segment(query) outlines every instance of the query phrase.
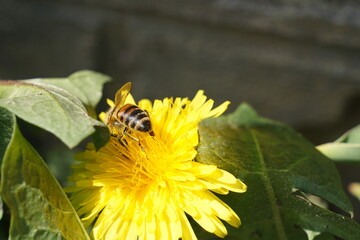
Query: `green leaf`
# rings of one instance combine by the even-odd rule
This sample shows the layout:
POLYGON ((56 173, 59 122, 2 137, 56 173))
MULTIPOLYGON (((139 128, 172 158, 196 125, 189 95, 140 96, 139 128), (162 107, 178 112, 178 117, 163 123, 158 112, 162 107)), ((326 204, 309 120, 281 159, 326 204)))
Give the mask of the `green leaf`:
POLYGON ((314 240, 337 240, 330 234, 327 233, 323 233, 319 235, 314 238, 314 240))
POLYGON ((5 156, 6 149, 11 139, 13 133, 13 129, 15 122, 15 118, 14 114, 5 109, 0 107, 0 117, 1 115, 0 122, 0 166, 2 161, 4 154, 5 156))
POLYGON ((352 129, 347 132, 334 142, 330 143, 323 144, 317 147, 318 150, 331 159, 335 161, 348 162, 355 162, 360 163, 360 125, 352 129))
POLYGON ((108 76, 103 74, 88 70, 83 70, 75 73, 66 78, 41 78, 37 79, 23 80, 23 82, 35 84, 46 88, 47 85, 51 85, 56 86, 65 90, 80 99, 80 100, 85 106, 91 114, 92 117, 96 118, 94 110, 96 106, 100 100, 102 96, 103 85, 112 79, 108 76))
POLYGON ((334 142, 345 143, 356 143, 360 144, 360 125, 358 125, 358 126, 350 130, 344 134, 338 139, 334 142))
POLYGON ((0 81, 0 106, 14 113, 24 120, 51 132, 62 140, 70 148, 75 146, 86 137, 95 132, 95 126, 106 128, 105 124, 90 117, 87 113, 86 109, 79 99, 67 91, 54 85, 46 84, 35 85, 35 84, 18 81, 0 81))
POLYGON ((3 204, 1 196, 0 198, 0 221, 2 219, 3 215, 3 204))
POLYGON ((1 170, 1 194, 11 213, 11 220, 9 234, 11 239, 66 239, 73 240, 89 239, 87 233, 67 197, 54 177, 50 173, 48 168, 36 151, 32 147, 23 137, 15 123, 15 121, 6 126, 0 125, 0 132, 5 131, 9 133, 11 128, 12 137, 6 149, 1 170))
MULTIPOLYGON (((5 109, 0 107, 0 117, 1 115, 0 122, 0 166, 1 166, 3 158, 5 154, 7 147, 8 146, 12 136, 13 132, 13 128, 15 124, 15 117, 12 113, 5 109)), ((3 215, 3 203, 1 197, 0 198, 0 220, 2 219, 3 215)))
POLYGON ((93 143, 96 151, 97 151, 102 147, 106 145, 106 144, 110 139, 110 134, 108 128, 100 127, 95 126, 96 131, 95 132, 92 136, 93 143))
POLYGON ((329 158, 335 161, 344 162, 360 163, 360 144, 344 143, 339 143, 335 142, 333 143, 328 143, 317 146, 317 149, 329 158))
MULTIPOLYGON (((352 207, 342 188, 339 176, 333 162, 316 150, 313 145, 287 126, 270 120, 259 117, 253 109, 244 103, 231 115, 203 121, 199 126, 200 142, 197 159, 201 163, 213 164, 232 173, 247 184, 249 190, 243 194, 232 193, 221 198, 230 205, 243 221, 239 229, 230 228, 227 239, 285 239, 294 240, 307 238, 303 228, 317 232, 326 232, 345 239, 360 239, 360 226, 351 219, 315 205, 307 199, 304 193, 316 195, 337 206, 347 212, 352 212, 352 207)), ((201 239, 210 239, 211 237, 202 232, 197 236, 201 239)))

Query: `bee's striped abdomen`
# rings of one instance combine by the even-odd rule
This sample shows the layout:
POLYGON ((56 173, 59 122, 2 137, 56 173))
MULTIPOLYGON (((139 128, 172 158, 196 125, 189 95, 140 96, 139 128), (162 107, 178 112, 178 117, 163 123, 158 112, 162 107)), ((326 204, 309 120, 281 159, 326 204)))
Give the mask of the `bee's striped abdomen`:
POLYGON ((117 117, 120 121, 122 123, 127 127, 136 131, 146 132, 150 132, 152 129, 150 119, 148 113, 135 105, 130 104, 126 104, 118 110, 117 115, 117 117))

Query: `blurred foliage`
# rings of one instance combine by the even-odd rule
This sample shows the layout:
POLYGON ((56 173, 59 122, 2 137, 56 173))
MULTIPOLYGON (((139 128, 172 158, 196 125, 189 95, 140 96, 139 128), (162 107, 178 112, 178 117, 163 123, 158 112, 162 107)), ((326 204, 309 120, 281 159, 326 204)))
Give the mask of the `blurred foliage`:
POLYGON ((352 129, 347 132, 334 142, 323 144, 317 147, 319 151, 320 151, 328 157, 335 161, 343 162, 347 162, 360 163, 360 125, 352 129))

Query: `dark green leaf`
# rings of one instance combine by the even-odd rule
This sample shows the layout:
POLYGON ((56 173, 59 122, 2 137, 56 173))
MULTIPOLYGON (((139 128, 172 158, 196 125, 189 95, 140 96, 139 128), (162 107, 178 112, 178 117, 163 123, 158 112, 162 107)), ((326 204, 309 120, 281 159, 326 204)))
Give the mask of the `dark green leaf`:
POLYGON ((328 233, 323 233, 319 235, 314 238, 314 240, 335 240, 335 237, 328 233))
MULTIPOLYGON (((227 116, 206 120, 201 123, 199 129, 200 139, 197 160, 204 163, 216 165, 232 173, 247 184, 249 190, 243 194, 230 194, 222 197, 240 216, 242 223, 239 229, 231 228, 227 239, 308 239, 303 228, 318 232, 326 232, 345 239, 360 239, 360 226, 353 220, 317 206, 308 200, 303 193, 316 195, 336 205, 347 212, 352 212, 352 206, 342 190, 339 176, 333 162, 316 150, 312 144, 307 141, 287 126, 260 117, 247 105, 243 103, 235 113, 227 116)), ((211 237, 205 237, 206 233, 199 233, 204 235, 199 239, 211 239, 211 237)))
POLYGON ((0 131, 12 128, 12 138, 8 145, 3 161, 1 172, 1 196, 9 208, 11 213, 11 223, 9 233, 11 239, 32 239, 36 240, 43 239, 65 239, 74 240, 89 239, 87 233, 67 197, 54 177, 50 173, 48 168, 36 151, 32 147, 22 136, 16 125, 9 126, 2 125, 0 131))
POLYGON ((96 150, 96 151, 100 149, 102 147, 106 145, 106 144, 110 139, 110 133, 108 129, 108 128, 99 127, 95 127, 96 131, 95 132, 92 136, 93 143, 96 150))
MULTIPOLYGON (((1 115, 0 122, 0 166, 1 166, 3 158, 5 154, 8 145, 11 140, 12 135, 15 124, 15 117, 12 113, 5 109, 0 107, 0 117, 1 115)), ((1 197, 0 198, 0 220, 2 219, 3 213, 3 205, 1 197)))
POLYGON ((11 139, 13 132, 13 128, 15 124, 15 118, 14 114, 5 109, 0 107, 0 156, 0 166, 7 147, 11 139))
POLYGON ((22 119, 53 133, 63 141, 67 146, 71 147, 75 146, 86 137, 95 132, 95 126, 106 128, 103 123, 92 118, 88 115, 85 108, 79 99, 65 90, 56 86, 47 84, 38 85, 16 81, 0 81, 0 106, 14 113, 22 119))
POLYGON ((3 215, 3 204, 1 196, 0 198, 0 221, 2 219, 3 215))

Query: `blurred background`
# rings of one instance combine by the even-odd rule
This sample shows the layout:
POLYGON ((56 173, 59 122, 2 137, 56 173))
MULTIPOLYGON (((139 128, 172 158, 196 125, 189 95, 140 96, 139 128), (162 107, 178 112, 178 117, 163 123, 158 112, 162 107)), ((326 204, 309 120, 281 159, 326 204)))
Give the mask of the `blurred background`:
MULTIPOLYGON (((147 98, 152 99, 173 96, 192 97, 198 89, 205 89, 205 94, 219 103, 229 99, 232 103, 228 113, 234 111, 240 103, 246 101, 263 116, 287 123, 316 145, 334 140, 347 130, 360 123, 360 2, 351 0, 272 0, 159 0, 155 1, 143 0, 45 0, 0 0, 0 79, 22 79, 42 77, 65 77, 78 70, 89 69, 110 75, 114 81, 105 86, 104 97, 111 98, 119 87, 128 80, 133 82, 133 94, 136 99, 147 98)), ((30 141, 44 157, 56 163, 72 157, 63 151, 65 147, 53 137, 27 127, 22 131, 37 141, 30 141), (53 141, 44 140, 44 135, 53 141)), ((346 164, 337 164, 345 186, 350 182, 359 180, 360 169, 346 164)), ((359 220, 360 210, 358 201, 350 196, 356 208, 355 213, 359 220)), ((67 175, 58 166, 53 168, 60 176, 67 175)), ((103 99, 98 110, 107 109, 103 99)))

